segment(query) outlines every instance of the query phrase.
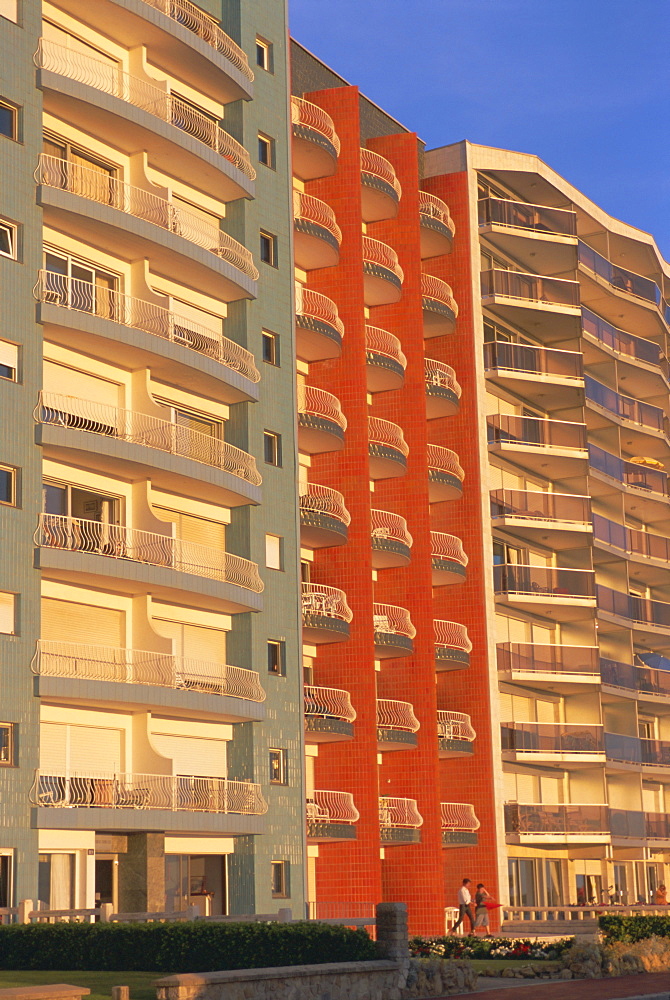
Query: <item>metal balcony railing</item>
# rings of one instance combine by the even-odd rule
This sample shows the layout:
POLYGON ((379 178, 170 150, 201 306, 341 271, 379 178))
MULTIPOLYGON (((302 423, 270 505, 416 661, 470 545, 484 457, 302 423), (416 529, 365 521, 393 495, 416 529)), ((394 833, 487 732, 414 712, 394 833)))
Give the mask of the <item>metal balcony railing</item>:
POLYGON ((601 585, 597 585, 596 592, 598 610, 628 619, 638 624, 655 626, 665 628, 670 628, 670 603, 636 596, 616 591, 601 585))
POLYGON ((247 150, 230 135, 218 126, 215 121, 182 99, 153 84, 124 72, 107 61, 96 58, 53 41, 41 37, 34 58, 35 65, 40 69, 52 72, 110 95, 141 109, 189 134, 229 161, 251 181, 257 176, 247 150))
POLYGON ((486 370, 502 370, 579 380, 583 378, 583 358, 582 353, 523 344, 517 344, 501 341, 484 343, 484 361, 486 370))
POLYGON ((465 476, 465 472, 460 464, 459 457, 456 452, 448 448, 441 446, 428 443, 427 450, 428 469, 448 474, 463 482, 465 476))
POLYGON ((664 412, 661 408, 638 400, 632 397, 619 393, 590 376, 585 376, 585 393, 587 399, 603 407, 616 416, 648 429, 660 432, 665 431, 666 423, 664 412))
POLYGON ((399 730, 415 734, 420 728, 420 723, 414 713, 412 704, 407 702, 387 699, 377 699, 377 727, 383 729, 399 730))
POLYGON ((459 310, 450 285, 445 281, 427 273, 422 273, 420 278, 422 298, 439 302, 449 307, 455 318, 457 318, 459 310))
POLYGON ((667 496, 670 492, 668 488, 668 474, 664 471, 635 462, 622 459, 592 444, 588 444, 590 468, 617 480, 624 485, 667 496))
POLYGON ((363 236, 363 260, 383 268, 393 273, 401 283, 404 279, 404 273, 399 263, 397 253, 385 243, 367 236, 363 236))
POLYGON ((661 367, 667 378, 668 374, 668 363, 658 344, 617 328, 586 308, 582 306, 582 328, 584 333, 590 335, 612 350, 629 358, 661 367))
POLYGON ((197 543, 139 529, 62 515, 41 513, 34 538, 35 546, 99 555, 136 562, 199 576, 238 586, 256 593, 261 593, 264 587, 256 564, 245 558, 197 543))
POLYGON ((348 623, 353 619, 353 613, 347 603, 345 592, 335 587, 310 583, 302 583, 302 614, 312 614, 324 617, 335 618, 348 623))
POLYGON ((587 448, 586 424, 552 419, 504 414, 487 416, 488 443, 497 445, 503 443, 518 444, 531 447, 549 447, 566 449, 583 450, 587 448))
POLYGON ((34 291, 36 301, 88 314, 148 333, 210 357, 255 383, 260 382, 260 374, 256 366, 253 354, 209 327, 177 314, 166 308, 122 293, 115 290, 46 270, 41 270, 34 291))
POLYGON ((261 703, 266 697, 257 672, 239 667, 152 651, 67 642, 39 640, 35 657, 31 665, 34 672, 41 676, 155 686, 238 698, 261 703))
POLYGON ((366 148, 361 148, 360 152, 361 156, 361 172, 371 174, 377 177, 393 188, 399 200, 402 194, 402 189, 393 166, 386 158, 381 155, 366 148))
POLYGON ((366 325, 366 353, 380 355, 390 358, 405 369, 406 368, 407 360, 402 350, 400 339, 388 332, 380 328, 368 325, 366 325))
POLYGON ((291 119, 293 125, 299 125, 312 130, 320 134, 330 142, 338 156, 340 151, 340 141, 335 129, 332 118, 322 109, 313 103, 297 97, 291 96, 291 119))
POLYGON ((351 516, 345 505, 343 495, 336 490, 317 484, 308 483, 299 485, 299 495, 300 511, 326 515, 339 521, 347 527, 351 521, 351 516))
POLYGON ((552 596, 558 598, 595 598, 595 576, 593 570, 570 569, 529 565, 509 564, 494 565, 494 588, 497 593, 543 596, 552 596))
POLYGON ((381 828, 397 828, 418 829, 423 825, 423 818, 419 812, 416 800, 408 798, 389 797, 385 796, 379 798, 379 819, 381 828))
POLYGON ((467 628, 463 625, 454 622, 443 620, 434 620, 435 645, 440 646, 445 646, 461 650, 467 653, 471 652, 472 648, 472 643, 469 638, 467 628))
POLYGON ((589 524, 591 517, 590 498, 585 496, 547 492, 503 489, 490 492, 491 516, 523 519, 541 522, 548 521, 558 521, 573 524, 589 524))
POLYGON ((495 296, 553 306, 578 308, 579 304, 579 283, 575 281, 495 268, 481 273, 481 292, 484 297, 495 296))
POLYGON ((46 768, 35 772, 35 780, 30 792, 30 800, 35 806, 55 808, 95 807, 120 809, 167 810, 173 812, 197 812, 223 814, 264 815, 268 808, 259 784, 213 777, 200 777, 91 771, 81 772, 68 772, 57 769, 52 773, 46 768))
POLYGON ((635 554, 664 561, 670 563, 670 538, 649 532, 631 528, 612 521, 597 514, 593 514, 593 520, 594 538, 630 554, 635 554))
POLYGON ((360 814, 354 803, 353 795, 347 792, 324 790, 314 790, 312 796, 306 800, 307 823, 345 824, 354 824, 360 819, 360 814))
POLYGON ((661 291, 658 285, 651 279, 617 265, 612 264, 609 260, 582 241, 579 241, 578 260, 581 265, 606 281, 614 288, 622 291, 660 306, 662 299, 661 291))
POLYGON ((479 225, 496 225, 508 228, 530 230, 540 235, 547 234, 577 237, 576 215, 575 211, 524 203, 510 200, 487 197, 479 201, 479 225))
POLYGON ((497 665, 499 671, 507 673, 518 671, 522 672, 582 674, 598 676, 598 647, 523 643, 502 643, 497 646, 497 665))
POLYGON ((445 363, 429 358, 425 358, 424 362, 425 382, 427 387, 433 386, 450 390, 459 400, 463 392, 457 380, 455 372, 453 368, 445 363))
POLYGON ((205 249, 227 262, 253 280, 258 280, 258 273, 249 250, 218 227, 199 216, 146 189, 127 184, 105 173, 51 155, 41 154, 35 177, 36 183, 68 192, 121 211, 126 214, 157 226, 205 249))
POLYGON ((416 636, 416 629, 411 621, 409 613, 405 608, 391 605, 374 603, 373 608, 374 631, 386 634, 401 635, 411 639, 416 636))
POLYGON ((96 402, 43 391, 34 413, 35 422, 98 434, 126 442, 155 449, 212 466, 255 485, 262 482, 253 456, 218 438, 157 417, 96 402))
POLYGON ((409 448, 404 438, 403 430, 399 425, 387 420, 375 417, 368 417, 369 443, 392 449, 399 452, 404 456, 407 457, 409 453, 409 448))
POLYGON ((424 191, 419 191, 419 214, 436 220, 441 223, 450 230, 452 237, 455 235, 455 225, 451 218, 448 205, 441 199, 434 195, 424 191))
POLYGON ((332 394, 324 390, 299 382, 297 388, 297 401, 298 413, 313 417, 324 419, 336 424, 344 431, 347 426, 347 420, 341 409, 340 401, 332 394))
POLYGON ((431 552, 432 558, 452 562, 458 563, 464 567, 468 565, 468 556, 464 551, 461 539, 456 536, 441 532, 431 531, 431 552))
POLYGON ((356 718, 356 712, 352 706, 349 692, 344 690, 304 684, 304 710, 306 716, 335 719, 352 723, 356 718))
POLYGON ((549 834, 553 833, 566 834, 585 834, 592 833, 605 834, 610 832, 609 808, 605 805, 579 804, 532 804, 506 803, 504 807, 505 823, 505 832, 510 833, 549 834))
POLYGON ((163 13, 192 32, 198 37, 227 58, 249 82, 253 81, 254 75, 249 66, 246 53, 228 36, 214 20, 210 18, 198 7, 189 0, 142 0, 147 4, 163 13))
POLYGON ((603 754, 605 749, 603 725, 592 725, 561 723, 502 723, 501 728, 502 751, 531 752, 542 754, 560 753, 579 754, 603 754))
POLYGON ((438 737, 442 739, 459 740, 473 742, 476 737, 476 732, 472 726, 470 715, 463 713, 447 710, 438 710, 437 715, 438 737))
POLYGON ((473 805, 465 803, 443 803, 440 804, 441 812, 441 825, 443 831, 455 831, 476 832, 480 827, 480 822, 475 814, 473 805))
POLYGON ((328 297, 307 287, 296 281, 296 313, 323 323, 335 329, 342 338, 345 330, 343 322, 340 318, 336 304, 328 297))
POLYGON ((371 535, 373 539, 377 538, 395 541, 411 547, 414 541, 408 530, 406 519, 399 515, 390 512, 373 509, 369 512, 371 516, 371 535))
POLYGON ((334 211, 327 203, 318 198, 300 191, 293 190, 293 208, 294 220, 302 220, 326 230, 334 237, 339 245, 342 239, 342 232, 337 223, 334 211))

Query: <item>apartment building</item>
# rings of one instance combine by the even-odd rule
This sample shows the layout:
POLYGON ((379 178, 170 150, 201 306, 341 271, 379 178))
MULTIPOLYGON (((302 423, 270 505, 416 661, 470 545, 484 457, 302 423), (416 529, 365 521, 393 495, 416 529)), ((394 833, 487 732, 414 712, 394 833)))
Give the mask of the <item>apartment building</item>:
POLYGON ((43 908, 91 907, 105 901, 124 911, 180 910, 195 904, 202 913, 267 912, 282 904, 302 909, 304 822, 298 590, 290 198, 285 5, 190 0, 56 0, 52 3, 6 0, 0 6, 0 47, 4 69, 0 108, 0 198, 2 482, 1 526, 5 556, 0 575, 0 907, 27 897, 43 908))

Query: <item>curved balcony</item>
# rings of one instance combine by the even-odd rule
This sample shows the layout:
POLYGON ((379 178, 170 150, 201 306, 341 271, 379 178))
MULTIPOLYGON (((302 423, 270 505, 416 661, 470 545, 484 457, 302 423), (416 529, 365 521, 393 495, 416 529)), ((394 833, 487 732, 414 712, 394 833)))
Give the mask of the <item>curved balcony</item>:
POLYGON ((522 396, 532 390, 534 398, 542 399, 542 405, 546 409, 556 406, 564 409, 570 405, 581 406, 583 402, 584 380, 582 353, 524 344, 517 344, 500 341, 484 343, 484 366, 489 380, 522 396))
POLYGON ((291 96, 292 148, 293 171, 297 177, 304 181, 308 181, 333 175, 337 168, 337 161, 340 150, 340 141, 335 129, 332 118, 321 108, 307 100, 291 96))
POLYGON ((585 307, 582 307, 582 333, 588 339, 605 348, 623 362, 633 366, 636 385, 642 380, 645 371, 653 372, 657 370, 663 377, 667 385, 670 380, 670 371, 667 359, 656 342, 636 336, 609 323, 585 307))
POLYGON ((266 697, 257 672, 221 663, 203 661, 161 652, 56 641, 40 640, 31 667, 37 678, 39 696, 56 701, 121 703, 139 710, 189 709, 207 713, 218 721, 238 722, 265 718, 264 702, 266 697))
POLYGON ((643 634, 670 636, 670 603, 653 599, 639 597, 613 590, 599 584, 596 589, 598 615, 605 615, 615 619, 622 620, 628 626, 643 634))
POLYGON ((624 553, 630 558, 648 565, 652 563, 666 569, 670 563, 670 537, 630 528, 596 514, 593 514, 593 523, 594 541, 598 544, 624 553))
POLYGON ((503 320, 522 330, 527 329, 532 333, 538 322, 542 323, 543 333, 552 340, 565 339, 576 336, 579 325, 577 321, 580 317, 580 285, 576 281, 551 277, 530 273, 495 268, 481 273, 481 291, 483 304, 503 320))
POLYGON ((344 325, 340 318, 336 304, 326 296, 296 282, 296 352, 299 359, 311 363, 340 357, 344 330, 344 325))
MULTIPOLYGON (((646 665, 623 663, 600 657, 600 679, 603 687, 615 689, 618 694, 626 693, 642 702, 660 702, 666 704, 670 703, 670 671, 646 665)), ((663 662, 664 658, 656 657, 656 661, 663 662)))
POLYGON ((369 472, 371 480, 378 480, 402 476, 406 472, 409 449, 405 441, 402 428, 393 422, 375 417, 368 417, 369 437, 369 472))
POLYGON ((487 240, 508 254, 522 266, 543 272, 550 270, 561 272, 574 269, 577 243, 576 213, 570 210, 531 204, 492 197, 481 199, 478 204, 480 232, 486 234, 487 240))
POLYGON ((508 843, 534 843, 548 841, 563 843, 607 843, 610 838, 610 811, 606 805, 580 804, 536 804, 504 803, 505 831, 508 843))
POLYGON ((598 684, 599 678, 599 651, 597 646, 581 646, 523 643, 503 643, 497 645, 497 668, 501 676, 515 683, 527 683, 531 686, 542 685, 543 689, 554 690, 565 690, 566 684, 570 690, 578 691, 582 686, 598 684))
POLYGON ((366 148, 361 148, 361 197, 362 217, 365 224, 395 218, 397 214, 399 201, 402 193, 401 185, 397 178, 393 165, 383 156, 366 148))
POLYGON ((143 2, 165 14, 178 24, 192 32, 217 51, 223 54, 248 81, 253 82, 254 75, 249 66, 247 55, 221 28, 213 19, 205 15, 203 11, 189 0, 143 0, 143 2))
POLYGON ((417 733, 420 727, 420 723, 414 714, 412 704, 407 702, 387 699, 377 699, 377 744, 379 752, 388 751, 396 751, 415 748, 418 743, 417 733))
POLYGON ((426 401, 426 415, 428 420, 436 419, 456 414, 459 409, 462 391, 453 368, 445 363, 426 357, 424 361, 426 401))
POLYGON ((306 271, 338 265, 342 234, 335 217, 335 213, 329 205, 320 199, 308 194, 293 190, 294 237, 294 257, 296 266, 306 271))
POLYGON ((335 587, 310 583, 302 583, 302 605, 303 641, 308 644, 320 644, 346 641, 349 637, 349 627, 353 614, 347 603, 345 592, 335 587))
POLYGON ((372 393, 397 389, 403 386, 407 361, 398 338, 384 330, 374 326, 366 325, 366 375, 368 392, 372 393))
POLYGON ((420 834, 419 830, 423 823, 423 818, 419 812, 416 800, 412 799, 385 796, 379 798, 379 815, 381 843, 385 846, 389 846, 393 844, 407 844, 420 842, 420 834))
POLYGON ((560 420, 504 414, 487 416, 488 447, 491 452, 509 457, 518 464, 522 461, 524 466, 536 472, 550 468, 552 478, 558 479, 583 473, 588 454, 587 449, 587 433, 585 424, 560 420))
POLYGON ((383 569, 393 567, 399 567, 408 565, 411 559, 411 547, 413 543, 412 537, 407 528, 406 519, 394 513, 371 509, 371 532, 372 564, 374 569, 383 569))
POLYGON ((604 737, 605 751, 608 764, 622 765, 624 770, 640 770, 645 774, 655 774, 659 776, 667 776, 670 771, 670 741, 640 738, 621 734, 605 732, 604 737))
POLYGON ((529 541, 541 541, 554 551, 575 547, 585 540, 584 536, 592 534, 590 497, 568 494, 518 490, 497 490, 490 493, 492 526, 504 528, 529 541))
POLYGON ((454 332, 458 315, 458 306, 453 296, 452 289, 448 283, 430 274, 421 273, 421 288, 423 315, 423 333, 425 339, 451 334, 454 332))
POLYGON ((431 531, 432 583, 433 587, 461 583, 465 579, 468 558, 463 549, 461 538, 442 532, 431 531))
MULTIPOLYGON (((50 40, 41 38, 34 60, 38 70, 38 85, 44 93, 44 110, 75 124, 85 132, 103 141, 114 134, 116 146, 128 156, 144 148, 152 166, 168 175, 190 177, 198 188, 223 201, 230 201, 253 195, 253 184, 256 174, 246 149, 209 117, 191 104, 159 85, 112 67, 108 61, 95 58, 50 40)), ((184 73, 181 66, 176 74, 184 73)))
POLYGON ((451 252, 455 233, 455 226, 451 218, 448 205, 441 199, 436 196, 424 191, 419 191, 419 211, 421 231, 421 259, 427 259, 451 252))
POLYGON ((365 305, 369 307, 392 304, 398 302, 401 298, 404 273, 400 265, 395 251, 383 242, 363 235, 363 258, 364 292, 365 305))
POLYGON ((299 450, 309 455, 326 453, 341 450, 344 446, 344 435, 347 424, 346 418, 342 412, 339 400, 331 393, 315 387, 299 383, 297 396, 298 408, 298 442, 299 450))
POLYGON ((457 454, 452 450, 438 445, 428 444, 427 451, 429 482, 429 503, 435 503, 457 499, 462 495, 463 483, 465 475, 457 454))
POLYGON ((356 717, 356 713, 352 705, 349 693, 344 690, 305 684, 304 689, 304 703, 306 742, 312 744, 347 741, 353 738, 354 732, 353 723, 356 717))
POLYGON ((413 651, 413 640, 417 632, 411 621, 409 613, 405 608, 391 605, 374 603, 373 612, 375 655, 377 659, 395 658, 412 655, 413 651))
POLYGON ((128 593, 142 592, 147 586, 163 599, 183 599, 183 592, 187 590, 196 601, 198 593, 219 609, 232 613, 260 610, 263 587, 256 564, 245 558, 197 543, 122 525, 60 515, 41 513, 34 539, 40 567, 61 580, 108 587, 113 577, 115 589, 128 593))
POLYGON ((596 603, 595 573, 590 570, 543 566, 511 564, 494 565, 494 589, 499 603, 512 605, 560 621, 569 621, 591 616, 596 603))
POLYGON ((307 835, 308 842, 338 842, 356 839, 356 824, 361 816, 355 806, 352 794, 347 792, 316 790, 306 803, 307 835))
POLYGON ((435 644, 435 664, 437 672, 461 669, 468 667, 470 662, 470 654, 472 646, 466 627, 458 623, 444 620, 434 620, 435 644))
POLYGON ((668 448, 667 429, 667 421, 663 409, 620 393, 589 376, 585 377, 585 392, 587 402, 597 409, 592 414, 592 430, 606 429, 612 421, 626 429, 629 439, 626 444, 636 450, 645 450, 655 456, 665 456, 668 448))
POLYGON ((559 763, 571 767, 589 767, 605 761, 605 747, 603 726, 565 723, 520 723, 502 723, 501 728, 501 746, 504 760, 523 762, 548 762, 559 763))
POLYGON ((317 484, 308 483, 299 485, 300 523, 301 529, 300 533, 301 543, 304 547, 315 549, 344 544, 347 540, 351 517, 345 505, 343 495, 334 489, 317 484))
POLYGON ((217 499, 233 507, 259 500, 261 479, 253 456, 218 438, 157 417, 88 400, 43 391, 33 415, 39 426, 38 441, 49 454, 73 460, 82 453, 86 453, 86 467, 117 476, 122 468, 130 477, 147 475, 156 487, 181 491, 193 489, 192 479, 199 480, 202 499, 217 499), (164 459, 162 455, 171 455, 172 459, 164 459))
POLYGON ((661 320, 665 306, 661 290, 654 280, 615 264, 580 240, 578 250, 578 259, 581 276, 581 299, 587 307, 594 310, 606 320, 613 322, 623 321, 624 326, 641 331, 643 335, 652 337, 663 331, 661 320))
POLYGON ((663 470, 657 460, 640 457, 633 461, 628 461, 589 443, 588 450, 590 476, 596 473, 598 479, 605 477, 625 493, 635 497, 635 505, 634 509, 636 516, 650 523, 667 518, 667 502, 670 495, 668 480, 668 473, 663 470))
POLYGON ((468 845, 476 845, 478 841, 477 832, 481 825, 475 814, 473 805, 464 803, 444 803, 440 804, 441 811, 442 847, 454 847, 468 845))
POLYGON ((474 753, 473 742, 476 737, 476 733, 471 723, 471 719, 468 714, 446 710, 437 710, 438 754, 441 759, 447 759, 470 756, 474 753))
POLYGON ((181 279, 207 293, 229 302, 254 295, 258 273, 249 250, 215 225, 147 189, 124 183, 99 171, 43 153, 34 176, 39 188, 39 200, 46 214, 46 220, 108 253, 118 255, 120 246, 126 259, 149 258, 156 272, 170 277, 178 266, 181 279), (91 202, 101 206, 99 210, 91 211, 91 202))

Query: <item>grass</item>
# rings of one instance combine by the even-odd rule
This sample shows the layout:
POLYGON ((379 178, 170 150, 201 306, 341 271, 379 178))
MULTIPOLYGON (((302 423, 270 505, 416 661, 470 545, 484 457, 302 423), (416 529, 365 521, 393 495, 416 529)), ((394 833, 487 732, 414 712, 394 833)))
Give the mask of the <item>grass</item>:
POLYGON ((0 971, 0 989, 57 984, 66 984, 85 987, 91 990, 90 1000, 110 1000, 112 987, 122 985, 129 986, 131 1000, 155 1000, 156 992, 152 984, 156 979, 161 978, 161 974, 154 972, 109 972, 87 971, 0 971))

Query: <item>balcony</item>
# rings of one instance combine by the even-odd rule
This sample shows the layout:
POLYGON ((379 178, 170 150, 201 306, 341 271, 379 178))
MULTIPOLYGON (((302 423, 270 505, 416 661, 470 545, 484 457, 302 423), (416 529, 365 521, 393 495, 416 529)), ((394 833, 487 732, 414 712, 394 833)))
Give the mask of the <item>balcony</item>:
POLYGON ((594 541, 601 546, 611 550, 625 553, 628 557, 637 561, 660 566, 666 570, 670 561, 670 538, 648 532, 630 528, 594 513, 593 520, 594 541))
POLYGON ((569 210, 530 204, 492 197, 479 200, 479 230, 489 241, 526 267, 535 268, 542 272, 547 270, 560 271, 574 270, 575 265, 577 238, 576 212, 569 210))
POLYGON ((155 272, 170 278, 178 266, 180 278, 205 293, 228 302, 255 296, 258 273, 249 250, 214 224, 147 189, 127 184, 108 174, 50 155, 42 154, 35 173, 39 201, 45 211, 46 222, 115 256, 122 254, 126 260, 149 258, 155 272), (98 205, 100 209, 92 210, 91 203, 98 205))
POLYGON ((670 842, 670 817, 665 813, 644 813, 644 826, 646 838, 650 840, 660 840, 670 842))
POLYGON ((501 728, 501 746, 504 760, 520 763, 552 763, 571 768, 592 767, 605 761, 605 743, 602 725, 591 725, 563 723, 520 723, 502 723, 501 728))
POLYGON ((648 523, 666 522, 670 492, 668 481, 668 473, 661 468, 661 463, 654 459, 640 457, 633 461, 628 461, 589 443, 588 449, 591 492, 594 497, 600 494, 606 495, 611 491, 609 487, 613 485, 630 497, 630 508, 635 517, 648 523))
POLYGON ((299 359, 310 363, 337 358, 341 355, 342 340, 344 335, 344 325, 339 316, 336 304, 326 296, 296 282, 296 352, 299 359))
POLYGON ((578 282, 535 274, 495 268, 481 273, 481 291, 483 304, 502 320, 518 328, 536 332, 537 324, 542 323, 543 332, 555 340, 578 335, 580 315, 580 287, 578 282))
POLYGON ((476 737, 476 733, 471 723, 471 719, 468 714, 446 710, 438 710, 437 715, 438 747, 438 754, 440 759, 447 759, 471 756, 474 751, 473 742, 476 737))
POLYGON ((222 335, 222 321, 212 318, 212 326, 205 326, 159 305, 101 286, 43 269, 34 290, 35 297, 39 303, 39 319, 49 340, 71 348, 80 349, 82 332, 95 348, 96 357, 117 363, 121 346, 125 358, 134 369, 149 367, 156 379, 174 383, 196 392, 209 391, 228 403, 257 400, 260 376, 252 353, 222 335))
POLYGON ((306 807, 307 833, 308 842, 317 843, 332 843, 356 839, 356 824, 361 816, 355 806, 351 793, 335 791, 314 790, 312 797, 307 799, 306 807))
POLYGON ((509 530, 515 535, 532 542, 543 542, 554 551, 578 547, 592 532, 590 497, 569 494, 516 490, 497 490, 490 493, 492 526, 509 530))
POLYGON ((465 579, 468 562, 468 558, 463 549, 461 538, 442 532, 431 531, 432 585, 436 587, 460 583, 465 579))
POLYGON ((608 843, 610 838, 610 821, 609 810, 606 805, 578 804, 534 804, 504 803, 506 839, 508 843, 534 843, 548 841, 559 843, 608 843))
POLYGON ((670 671, 651 667, 618 662, 600 657, 600 675, 602 686, 615 689, 617 694, 628 693, 637 700, 641 702, 661 703, 668 704, 670 700, 670 671))
POLYGON ((424 359, 426 402, 426 415, 428 420, 436 419, 456 414, 459 409, 462 390, 457 380, 454 369, 448 365, 430 358, 424 359))
MULTIPOLYGON (((74 124, 85 132, 103 141, 112 135, 121 152, 130 155, 145 149, 151 166, 170 176, 188 176, 200 190, 227 202, 252 195, 255 175, 248 152, 210 117, 162 86, 112 67, 109 61, 95 58, 50 40, 41 39, 34 60, 38 70, 38 85, 44 93, 44 110, 74 124)), ((177 76, 184 73, 181 65, 176 71, 177 76)))
POLYGON ((638 400, 632 397, 619 393, 587 375, 585 381, 586 400, 591 406, 592 413, 590 427, 594 431, 608 428, 613 421, 627 430, 627 445, 656 457, 665 457, 668 451, 667 422, 664 412, 661 408, 638 400))
POLYGON ((81 453, 86 454, 86 467, 116 476, 122 468, 130 478, 149 477, 156 487, 180 492, 193 490, 193 479, 198 479, 201 498, 216 500, 230 506, 259 501, 261 479, 253 456, 218 438, 179 424, 136 411, 43 391, 33 416, 38 424, 38 441, 50 456, 71 461, 81 460, 81 453), (162 459, 164 454, 171 455, 172 459, 162 459))
POLYGON ((438 197, 427 192, 419 191, 419 212, 421 231, 421 256, 424 260, 452 252, 455 232, 455 226, 451 218, 448 205, 438 197))
POLYGON ((448 803, 442 802, 440 806, 441 812, 442 846, 447 847, 472 846, 478 843, 477 832, 481 824, 475 814, 473 805, 464 803, 448 803))
POLYGON ((310 455, 339 451, 344 447, 344 435, 347 425, 346 418, 342 412, 339 400, 332 394, 321 389, 299 382, 297 400, 298 410, 298 446, 300 451, 310 455))
POLYGON ((495 341, 484 343, 484 363, 487 379, 522 396, 530 394, 546 408, 558 407, 564 409, 569 406, 581 406, 583 402, 584 382, 582 352, 559 350, 524 344, 495 341))
POLYGON ((506 414, 487 416, 488 447, 490 452, 504 456, 533 470, 550 469, 551 479, 560 479, 586 473, 585 465, 588 458, 586 425, 582 423, 506 414))
POLYGON ((317 197, 293 190, 294 237, 294 257, 296 266, 306 271, 338 265, 342 233, 336 221, 335 214, 330 206, 317 197))
POLYGON ((670 772, 670 741, 641 738, 619 734, 605 732, 604 737, 605 749, 608 765, 615 765, 615 769, 632 770, 640 770, 646 775, 656 775, 660 777, 666 777, 670 772))
POLYGON ((615 264, 580 240, 578 252, 579 267, 582 278, 581 296, 584 304, 609 322, 622 321, 623 326, 641 331, 642 336, 654 337, 663 331, 661 319, 664 303, 659 286, 651 279, 615 264))
POLYGON ((407 702, 385 699, 377 699, 377 747, 380 752, 389 751, 397 751, 415 748, 419 742, 416 734, 420 727, 420 723, 414 714, 412 704, 407 702))
POLYGON ((368 417, 369 447, 369 475, 372 480, 378 480, 392 478, 404 475, 406 471, 409 448, 404 438, 402 428, 393 422, 375 417, 368 417))
POLYGON ((293 171, 303 182, 333 175, 337 168, 337 161, 340 150, 340 142, 331 117, 317 105, 292 95, 291 104, 293 171))
MULTIPOLYGON (((113 580, 113 590, 135 594, 151 591, 157 599, 183 602, 185 591, 199 605, 230 614, 260 610, 263 587, 256 564, 245 558, 197 543, 121 525, 54 514, 42 513, 33 541, 37 547, 36 561, 49 577, 76 584, 110 588, 113 580)), ((166 524, 166 531, 173 526, 166 524)))
POLYGON ((402 191, 393 166, 386 158, 377 153, 365 148, 361 148, 361 197, 362 217, 365 224, 394 218, 397 216, 398 206, 402 191))
POLYGON ((463 483, 465 476, 465 472, 460 464, 458 455, 453 450, 438 445, 428 444, 427 449, 428 472, 429 480, 429 503, 437 503, 457 499, 462 495, 463 483))
POLYGON ((354 732, 353 722, 356 718, 356 713, 352 705, 349 693, 344 690, 305 684, 304 689, 305 737, 308 744, 329 743, 347 741, 353 738, 354 732))
POLYGON ((452 289, 448 283, 430 274, 421 273, 421 287, 423 318, 423 333, 425 340, 454 333, 458 312, 458 306, 453 296, 452 289))
POLYGON ((300 523, 301 546, 313 549, 323 548, 346 543, 351 517, 345 505, 343 495, 334 489, 317 484, 308 483, 299 485, 300 523))
POLYGON ((401 298, 404 273, 400 265, 395 251, 383 242, 363 235, 363 247, 364 300, 367 307, 392 304, 398 302, 401 298))
POLYGON ((119 704, 139 710, 198 712, 201 718, 206 713, 217 721, 238 722, 265 718, 264 703, 266 697, 257 672, 227 664, 203 661, 162 652, 55 641, 40 640, 31 666, 38 679, 39 696, 56 702, 94 704, 101 702, 119 704))
POLYGON ((640 379, 644 371, 657 369, 664 377, 666 384, 670 381, 670 374, 668 362, 659 345, 653 341, 642 338, 617 328, 586 308, 582 306, 582 331, 585 338, 602 346, 624 363, 629 363, 635 367, 635 378, 640 379))
POLYGON ((419 812, 416 800, 412 799, 392 797, 379 797, 379 806, 380 837, 383 846, 389 846, 395 844, 408 844, 420 842, 420 834, 419 830, 423 823, 423 818, 419 812))
POLYGON ((349 627, 353 614, 347 603, 345 592, 337 588, 313 583, 302 583, 302 603, 303 641, 308 644, 320 644, 346 641, 349 637, 349 627))
POLYGON ((434 620, 435 642, 435 666, 438 673, 452 670, 463 669, 469 666, 472 646, 466 627, 458 623, 442 620, 434 620))
POLYGON ((374 326, 366 325, 366 372, 368 392, 372 393, 397 389, 403 386, 407 361, 398 338, 384 330, 374 326))
POLYGON ((89 829, 102 828, 109 831, 123 831, 141 824, 142 829, 159 829, 171 832, 187 831, 202 833, 252 834, 263 832, 264 826, 256 818, 264 815, 268 808, 259 784, 214 777, 201 777, 97 771, 73 772, 57 769, 55 773, 43 769, 35 772, 35 780, 30 792, 30 802, 37 807, 35 821, 37 828, 72 829, 73 825, 89 829), (129 820, 128 810, 151 814, 134 821, 129 820), (73 809, 87 811, 76 814, 73 809), (197 820, 194 814, 202 814, 197 820))
POLYGON ((372 564, 374 569, 383 569, 408 565, 411 559, 411 547, 413 543, 412 537, 408 530, 405 518, 390 512, 371 509, 371 532, 372 564))
POLYGON ((620 620, 625 627, 634 628, 636 632, 651 636, 670 636, 670 603, 631 595, 610 589, 598 584, 596 590, 598 615, 604 615, 609 619, 620 620))
POLYGON ((513 606, 560 621, 568 621, 591 617, 596 604, 596 594, 595 575, 593 571, 558 567, 511 564, 494 565, 494 589, 498 603, 513 606))
POLYGON ((375 657, 379 659, 395 658, 413 655, 413 640, 416 634, 416 630, 411 621, 409 613, 405 608, 391 605, 374 603, 373 609, 375 657))
POLYGON ((596 685, 599 681, 599 651, 597 646, 578 646, 523 643, 503 643, 497 645, 497 668, 501 677, 513 683, 526 683, 532 686, 541 685, 543 690, 564 691, 567 684, 567 689, 577 691, 584 685, 596 685))

